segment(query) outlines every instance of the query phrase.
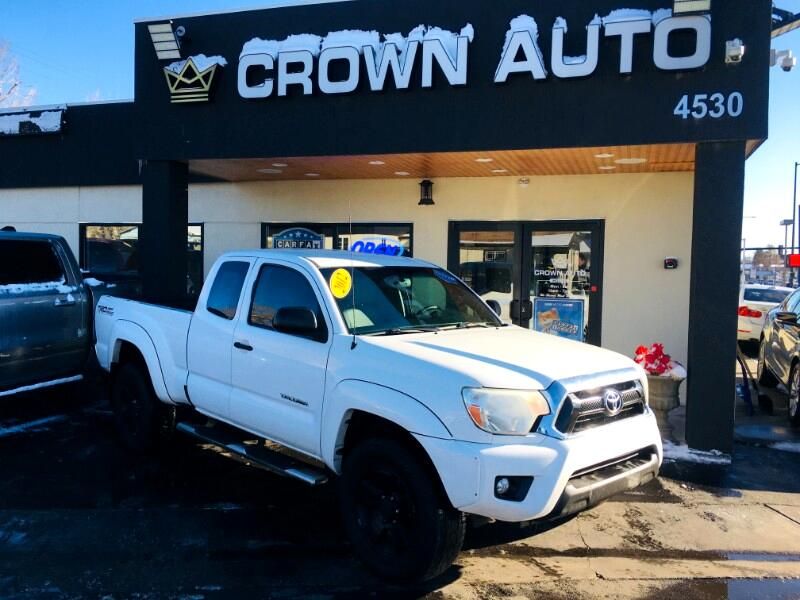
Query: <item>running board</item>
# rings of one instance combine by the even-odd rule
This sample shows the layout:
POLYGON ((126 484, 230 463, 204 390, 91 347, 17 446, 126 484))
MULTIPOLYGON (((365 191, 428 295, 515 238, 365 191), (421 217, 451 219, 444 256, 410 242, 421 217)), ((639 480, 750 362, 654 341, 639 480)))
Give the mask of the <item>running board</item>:
POLYGON ((215 446, 233 454, 235 458, 274 473, 298 480, 312 486, 320 485, 327 482, 328 477, 324 470, 311 465, 280 452, 267 448, 264 441, 250 437, 241 437, 248 435, 231 427, 211 421, 210 424, 200 424, 189 422, 181 422, 177 424, 176 430, 215 446))

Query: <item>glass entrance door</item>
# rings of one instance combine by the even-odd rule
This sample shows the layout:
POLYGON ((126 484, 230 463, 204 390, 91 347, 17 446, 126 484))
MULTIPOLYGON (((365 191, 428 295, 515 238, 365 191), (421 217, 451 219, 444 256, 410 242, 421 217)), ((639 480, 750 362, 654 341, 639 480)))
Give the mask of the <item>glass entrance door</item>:
POLYGON ((514 312, 517 308, 520 295, 520 241, 522 232, 517 224, 489 223, 451 223, 449 257, 448 256, 449 269, 456 274, 486 301, 495 301, 500 305, 502 320, 518 322, 514 312))
POLYGON ((600 298, 600 276, 602 261, 601 251, 602 223, 568 223, 529 224, 525 227, 530 256, 526 272, 530 274, 529 299, 532 305, 532 317, 528 326, 535 330, 576 340, 600 344, 599 326, 601 317, 599 310, 600 298))
POLYGON ((457 274, 485 300, 496 300, 501 306, 502 318, 521 326, 550 334, 599 345, 601 340, 603 244, 604 221, 548 221, 539 222, 451 222, 450 227, 448 268, 457 274))

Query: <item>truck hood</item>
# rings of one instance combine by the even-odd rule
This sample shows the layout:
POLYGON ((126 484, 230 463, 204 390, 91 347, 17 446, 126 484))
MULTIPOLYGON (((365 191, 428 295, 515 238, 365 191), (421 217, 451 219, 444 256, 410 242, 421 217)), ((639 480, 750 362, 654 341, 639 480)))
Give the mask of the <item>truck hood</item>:
POLYGON ((556 380, 568 387, 570 381, 614 371, 629 370, 636 377, 638 368, 632 360, 620 354, 590 345, 532 331, 514 326, 500 328, 449 330, 440 332, 380 337, 364 337, 362 341, 425 363, 463 374, 466 384, 475 384, 486 387, 501 387, 517 389, 546 389, 556 380))

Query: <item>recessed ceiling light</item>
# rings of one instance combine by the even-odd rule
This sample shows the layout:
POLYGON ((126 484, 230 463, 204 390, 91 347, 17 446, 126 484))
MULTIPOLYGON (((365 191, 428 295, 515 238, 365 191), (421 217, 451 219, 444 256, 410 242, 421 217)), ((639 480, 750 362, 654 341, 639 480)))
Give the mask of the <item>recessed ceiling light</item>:
POLYGON ((601 170, 606 170, 611 171, 609 170, 614 170, 618 167, 609 165, 607 166, 601 166, 597 168, 601 170))
POLYGON ((594 154, 595 158, 600 159, 609 159, 614 157, 615 155, 612 153, 602 153, 598 154, 594 154))
POLYGON ((288 164, 286 163, 282 163, 278 162, 276 163, 272 163, 272 166, 278 168, 284 168, 288 166, 288 164))
POLYGON ((499 174, 503 173, 507 173, 508 172, 507 169, 499 168, 501 169, 494 169, 490 172, 499 174))
POLYGON ((305 176, 308 177, 319 177, 320 175, 319 173, 315 173, 309 172, 310 173, 305 173, 305 176))
POLYGON ((368 164, 375 166, 385 165, 385 162, 380 160, 373 160, 368 162, 370 163, 368 164))
POLYGON ((282 173, 282 170, 273 168, 261 168, 263 169, 258 169, 258 172, 264 174, 278 174, 282 173))
POLYGON ((616 164, 623 165, 636 165, 643 164, 649 161, 645 158, 622 158, 614 161, 616 164))
POLYGON ((406 171, 396 171, 394 174, 398 176, 408 176, 410 173, 406 171))
POLYGON ((494 159, 492 158, 486 157, 483 157, 475 159, 475 162, 482 163, 488 163, 493 162, 494 159))

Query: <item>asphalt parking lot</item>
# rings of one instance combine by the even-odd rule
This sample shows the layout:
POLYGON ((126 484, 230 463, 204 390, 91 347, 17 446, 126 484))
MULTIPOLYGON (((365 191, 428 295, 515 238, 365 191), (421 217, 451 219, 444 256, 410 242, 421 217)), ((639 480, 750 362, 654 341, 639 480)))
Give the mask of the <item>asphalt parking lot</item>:
POLYGON ((319 598, 374 597, 484 598, 488 597, 577 598, 596 595, 625 598, 701 598, 800 597, 800 482, 797 456, 755 448, 744 450, 747 466, 731 479, 712 482, 719 488, 703 488, 710 475, 674 467, 665 469, 666 476, 642 489, 615 499, 560 526, 527 527, 495 525, 470 530, 461 559, 438 580, 413 588, 389 586, 370 576, 353 557, 341 529, 334 486, 315 489, 241 465, 196 442, 179 437, 153 457, 131 457, 116 442, 106 404, 79 390, 63 390, 0 402, 0 592, 1 598, 174 598, 314 597, 319 598), (769 492, 754 481, 766 471, 776 483, 769 492))

